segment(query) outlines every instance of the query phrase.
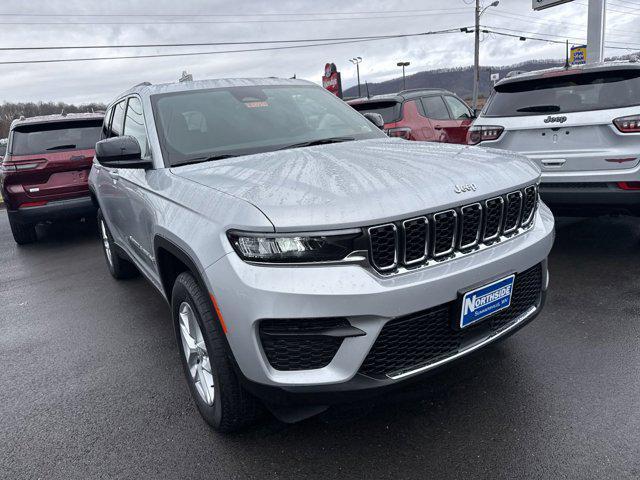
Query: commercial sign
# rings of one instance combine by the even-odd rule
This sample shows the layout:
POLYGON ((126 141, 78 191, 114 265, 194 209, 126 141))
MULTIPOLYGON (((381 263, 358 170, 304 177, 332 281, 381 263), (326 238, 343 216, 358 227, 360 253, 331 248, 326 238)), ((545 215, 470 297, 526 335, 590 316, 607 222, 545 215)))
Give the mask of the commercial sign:
POLYGON ((535 10, 541 10, 559 5, 565 3, 570 2, 574 0, 532 0, 532 8, 535 10))
POLYGON ((570 53, 570 65, 581 65, 586 64, 587 58, 587 45, 580 45, 578 46, 572 46, 570 53))
POLYGON ((340 98, 342 98, 343 94, 342 89, 340 72, 337 71, 337 66, 333 63, 327 63, 324 70, 324 74, 322 78, 322 86, 329 91, 340 98))

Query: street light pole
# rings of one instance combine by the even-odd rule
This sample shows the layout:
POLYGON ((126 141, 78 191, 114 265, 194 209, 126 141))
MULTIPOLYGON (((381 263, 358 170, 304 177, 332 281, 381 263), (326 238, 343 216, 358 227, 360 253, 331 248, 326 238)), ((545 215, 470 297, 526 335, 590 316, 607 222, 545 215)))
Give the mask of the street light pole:
POLYGON ((483 13, 490 7, 495 7, 499 5, 499 0, 494 1, 489 5, 481 9, 480 0, 476 0, 475 13, 475 26, 474 33, 475 37, 474 54, 474 70, 473 93, 473 101, 472 105, 474 110, 478 108, 479 83, 480 79, 479 53, 480 47, 480 19, 483 13))
POLYGON ((406 90, 406 84, 405 71, 405 67, 409 66, 410 64, 410 62, 406 61, 404 62, 399 62, 398 61, 397 66, 402 67, 403 88, 403 90, 406 90))
POLYGON ((361 95, 361 87, 359 69, 359 65, 362 61, 362 57, 355 57, 349 60, 352 64, 356 65, 357 73, 358 92, 358 96, 360 99, 361 95))

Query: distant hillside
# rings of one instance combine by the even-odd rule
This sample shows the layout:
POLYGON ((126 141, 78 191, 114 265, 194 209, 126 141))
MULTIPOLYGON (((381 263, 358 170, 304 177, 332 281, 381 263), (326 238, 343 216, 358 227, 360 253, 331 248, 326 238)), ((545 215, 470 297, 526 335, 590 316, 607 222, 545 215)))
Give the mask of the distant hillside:
POLYGON ((21 116, 28 117, 53 114, 58 114, 63 112, 67 113, 90 112, 106 109, 105 105, 96 103, 81 105, 73 105, 60 102, 40 102, 14 103, 6 102, 0 105, 0 138, 6 138, 9 130, 10 125, 13 119, 19 118, 21 116))
MULTIPOLYGON (((471 99, 473 92, 473 66, 423 71, 406 76, 406 89, 421 88, 444 88, 453 92, 464 99, 471 99)), ((516 70, 529 71, 561 66, 564 62, 560 60, 535 60, 507 66, 482 66, 480 77, 480 96, 487 96, 490 92, 491 86, 490 73, 499 73, 502 79, 508 72, 516 70)), ((401 76, 394 79, 382 82, 368 84, 369 94, 374 95, 385 94, 397 92, 403 89, 401 76)), ((344 98, 355 97, 359 94, 357 85, 344 90, 344 98)), ((366 95, 365 79, 361 78, 362 84, 362 96, 366 95)), ((629 55, 617 58, 628 58, 629 55)))

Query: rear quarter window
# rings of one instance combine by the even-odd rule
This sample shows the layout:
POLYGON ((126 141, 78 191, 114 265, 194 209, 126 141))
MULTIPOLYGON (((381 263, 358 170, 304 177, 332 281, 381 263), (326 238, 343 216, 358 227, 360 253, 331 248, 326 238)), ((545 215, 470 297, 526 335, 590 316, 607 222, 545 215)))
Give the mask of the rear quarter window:
POLYGON ((509 83, 498 85, 483 113, 486 117, 525 116, 621 108, 640 105, 640 68, 566 74, 509 83))
POLYGON ((382 115, 385 123, 392 123, 400 120, 401 116, 401 103, 394 101, 378 101, 376 102, 371 102, 351 104, 352 107, 361 113, 377 113, 382 115))

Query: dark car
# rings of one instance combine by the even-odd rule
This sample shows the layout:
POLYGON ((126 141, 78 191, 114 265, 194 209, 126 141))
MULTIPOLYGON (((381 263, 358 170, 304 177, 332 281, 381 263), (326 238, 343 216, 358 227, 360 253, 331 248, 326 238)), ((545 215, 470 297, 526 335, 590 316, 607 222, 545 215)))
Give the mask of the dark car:
POLYGON ((2 196, 6 204, 9 221, 15 241, 19 244, 31 243, 37 239, 35 227, 39 222, 93 216, 95 212, 88 189, 88 177, 93 161, 95 144, 99 139, 104 114, 88 113, 82 114, 53 115, 14 120, 11 125, 6 153, 2 162, 0 181, 2 196))
POLYGON ((385 122, 384 129, 389 136, 403 138, 408 140, 429 141, 448 143, 466 143, 467 132, 474 118, 473 112, 460 98, 450 91, 439 89, 417 89, 402 91, 396 94, 357 99, 348 101, 351 106, 361 113, 376 113, 381 114, 385 122))

